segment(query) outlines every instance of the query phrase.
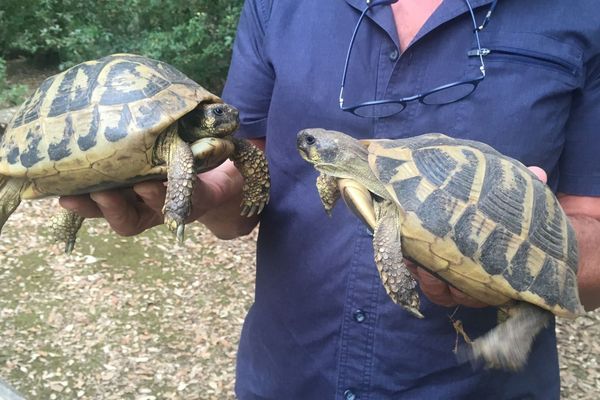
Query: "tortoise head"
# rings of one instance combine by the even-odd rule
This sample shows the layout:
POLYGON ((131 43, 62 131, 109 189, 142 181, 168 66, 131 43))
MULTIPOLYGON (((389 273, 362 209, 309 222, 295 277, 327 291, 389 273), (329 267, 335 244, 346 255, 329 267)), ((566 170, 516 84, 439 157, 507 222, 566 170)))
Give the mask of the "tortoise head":
POLYGON ((224 103, 202 103, 191 112, 186 115, 181 119, 183 139, 189 142, 208 137, 222 138, 231 135, 239 126, 239 111, 234 107, 224 103))
POLYGON ((368 151, 358 140, 340 132, 324 130, 325 129, 306 129, 299 132, 297 136, 297 147, 303 159, 312 164, 319 170, 322 170, 334 176, 353 176, 355 170, 367 167, 368 151))

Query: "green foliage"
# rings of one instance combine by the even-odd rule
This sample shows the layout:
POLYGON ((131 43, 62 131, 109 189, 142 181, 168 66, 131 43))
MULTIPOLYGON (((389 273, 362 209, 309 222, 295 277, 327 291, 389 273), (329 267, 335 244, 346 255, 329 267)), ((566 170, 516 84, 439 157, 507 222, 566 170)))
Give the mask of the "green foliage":
POLYGON ((117 52, 130 52, 145 55, 171 63, 208 88, 218 92, 224 79, 229 61, 236 26, 243 0, 176 0, 170 1, 148 0, 1 0, 0 5, 0 55, 7 56, 22 55, 44 59, 57 59, 61 68, 117 52))
POLYGON ((0 107, 8 107, 18 105, 23 101, 28 93, 28 86, 20 84, 11 85, 7 82, 6 77, 6 64, 4 59, 0 57, 0 107))

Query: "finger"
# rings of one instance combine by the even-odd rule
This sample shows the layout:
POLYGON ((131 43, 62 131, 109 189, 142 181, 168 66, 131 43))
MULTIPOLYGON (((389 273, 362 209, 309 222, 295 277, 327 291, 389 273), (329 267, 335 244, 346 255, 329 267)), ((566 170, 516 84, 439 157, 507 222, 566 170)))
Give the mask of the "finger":
POLYGON ((454 301, 458 304, 468 307, 476 308, 480 308, 489 306, 489 305, 478 300, 451 286, 449 286, 449 290, 452 297, 454 301))
POLYGON ((532 171, 542 182, 547 183, 547 175, 545 171, 541 168, 536 166, 531 166, 527 168, 532 171))
POLYGON ((190 215, 187 219, 188 222, 197 220, 199 218, 209 210, 219 205, 216 199, 220 193, 220 186, 214 184, 214 179, 220 179, 224 176, 229 179, 227 175, 220 171, 216 170, 212 170, 198 175, 198 178, 195 183, 194 190, 192 193, 192 203, 190 215))
POLYGON ((102 217, 102 213, 95 202, 91 199, 89 195, 85 194, 86 195, 63 196, 59 198, 59 203, 62 207, 66 209, 74 212, 82 217, 87 218, 95 218, 102 217))
POLYGON ((418 269, 417 265, 411 261, 406 259, 404 259, 404 262, 407 269, 411 274, 413 277, 414 278, 418 280, 418 273, 417 269, 418 269))
POLYGON ((455 306, 457 304, 450 292, 449 286, 444 282, 426 271, 422 268, 417 268, 418 279, 420 287, 424 294, 434 303, 442 306, 449 307, 455 306))
POLYGON ((129 196, 126 196, 123 191, 115 190, 111 191, 94 192, 90 194, 90 198, 94 201, 113 230, 119 234, 126 236, 130 236, 140 233, 144 230, 158 223, 156 212, 142 202, 136 201, 132 197, 133 192, 129 190, 129 196))
POLYGON ((162 207, 163 209, 166 193, 166 187, 164 182, 158 181, 148 181, 140 183, 133 186, 133 190, 147 206, 153 210, 157 213, 162 213, 162 207))

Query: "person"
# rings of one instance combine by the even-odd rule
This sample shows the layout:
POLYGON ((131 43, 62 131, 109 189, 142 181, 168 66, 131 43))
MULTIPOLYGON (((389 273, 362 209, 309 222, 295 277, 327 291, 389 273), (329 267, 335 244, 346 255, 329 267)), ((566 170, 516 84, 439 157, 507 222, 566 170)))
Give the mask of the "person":
MULTIPOLYGON (((547 171, 547 183, 556 191, 575 228, 579 243, 580 261, 578 277, 581 301, 589 311, 600 306, 600 174, 598 128, 600 124, 600 3, 596 1, 490 0, 405 0, 396 1, 245 0, 223 98, 241 110, 240 134, 265 149, 270 165, 272 184, 270 203, 261 215, 257 252, 255 300, 245 320, 237 358, 236 395, 241 399, 558 399, 560 386, 554 323, 547 327, 536 339, 526 368, 517 372, 484 369, 458 362, 453 352, 458 337, 449 317, 460 321, 471 338, 482 335, 497 324, 495 308, 483 306, 416 267, 415 272, 420 284, 423 319, 417 320, 388 299, 374 265, 370 232, 346 207, 336 206, 330 219, 324 214, 315 186, 316 171, 296 153, 296 134, 300 129, 317 127, 341 131, 359 138, 399 138, 429 132, 441 132, 455 137, 482 140, 505 154, 547 171), (374 106, 372 100, 392 100, 374 106)), ((165 189, 161 182, 144 182, 128 190, 92 193, 88 196, 62 197, 61 205, 88 217, 104 217, 117 233, 131 236, 160 223, 165 189)), ((215 235, 227 239, 247 234, 258 224, 259 218, 246 219, 238 216, 242 178, 229 161, 200 176, 189 220, 204 223, 215 235)))

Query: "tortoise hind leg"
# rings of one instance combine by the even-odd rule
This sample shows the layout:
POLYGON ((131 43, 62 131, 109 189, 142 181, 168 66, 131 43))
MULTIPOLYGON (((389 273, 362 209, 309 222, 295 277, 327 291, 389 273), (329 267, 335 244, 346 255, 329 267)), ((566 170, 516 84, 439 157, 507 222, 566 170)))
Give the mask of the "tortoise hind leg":
POLYGON ((50 219, 50 227, 51 235, 56 242, 61 242, 65 243, 65 253, 70 254, 74 247, 77 234, 83 222, 84 218, 73 212, 68 210, 62 210, 61 212, 50 219))
POLYGON ((528 303, 520 302, 511 307, 507 311, 509 316, 507 320, 496 327, 482 337, 475 340, 463 355, 474 361, 483 359, 488 367, 517 371, 525 366, 534 339, 543 328, 550 322, 552 314, 548 311, 528 303))
POLYGON ((0 176, 0 233, 2 228, 9 217, 15 210, 21 202, 21 192, 26 184, 23 180, 0 176))

